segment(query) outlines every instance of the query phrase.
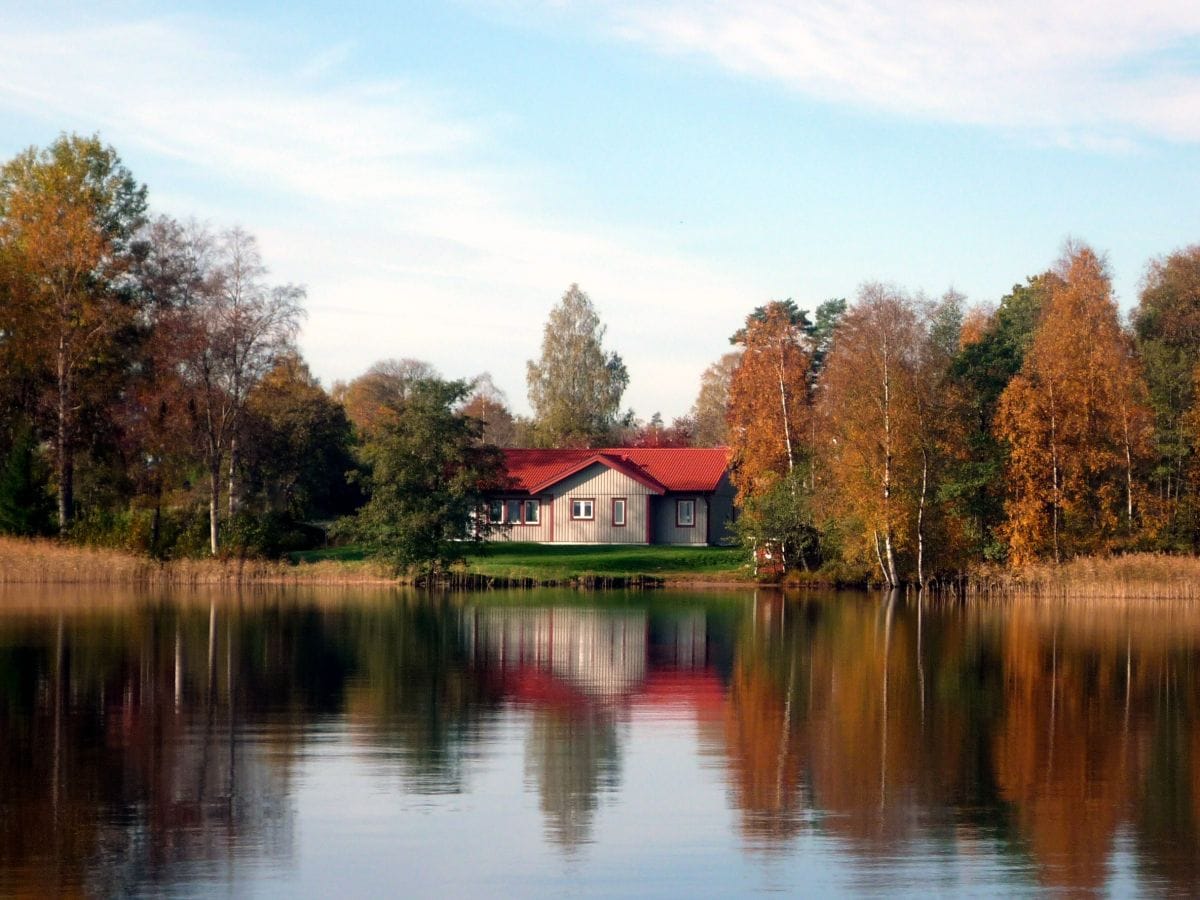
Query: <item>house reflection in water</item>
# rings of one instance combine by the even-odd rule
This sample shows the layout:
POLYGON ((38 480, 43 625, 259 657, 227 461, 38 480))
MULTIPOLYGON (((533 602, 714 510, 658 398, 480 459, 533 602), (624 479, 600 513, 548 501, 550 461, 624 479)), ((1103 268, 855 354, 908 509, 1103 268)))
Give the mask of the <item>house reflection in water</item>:
POLYGON ((645 610, 480 607, 466 612, 463 618, 464 643, 473 666, 507 698, 531 708, 533 718, 527 738, 525 768, 527 783, 537 790, 548 839, 570 853, 590 841, 593 818, 603 795, 616 793, 620 781, 622 734, 625 712, 632 706, 658 702, 672 703, 681 694, 686 695, 689 674, 707 683, 717 680, 707 669, 708 655, 706 617, 702 610, 652 618, 645 610))
POLYGON ((633 692, 643 681, 646 673, 648 617, 645 611, 616 612, 592 609, 538 609, 482 607, 474 609, 464 616, 464 636, 472 662, 490 675, 497 675, 521 697, 528 692, 528 700, 556 699, 569 700, 572 693, 579 693, 579 700, 613 700, 633 692))

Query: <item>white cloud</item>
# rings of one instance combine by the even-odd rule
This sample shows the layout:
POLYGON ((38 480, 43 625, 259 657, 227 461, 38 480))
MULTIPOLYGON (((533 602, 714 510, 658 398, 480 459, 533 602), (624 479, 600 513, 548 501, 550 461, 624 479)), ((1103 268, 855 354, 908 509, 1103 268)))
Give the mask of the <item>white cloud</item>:
MULTIPOLYGON (((609 341, 638 372, 667 353, 698 374, 745 308, 763 299, 753 288, 644 235, 637 245, 577 226, 555 227, 538 213, 538 198, 518 195, 512 183, 536 183, 536 172, 503 174, 486 164, 491 138, 488 121, 453 113, 453 101, 403 82, 351 83, 337 76, 351 49, 341 43, 280 66, 266 45, 254 54, 240 47, 262 37, 230 32, 231 24, 172 18, 122 24, 78 25, 66 30, 10 23, 0 35, 0 105, 48 126, 47 139, 59 130, 98 131, 133 164, 135 158, 150 171, 151 199, 169 197, 168 212, 240 223, 259 235, 275 277, 309 285, 309 317, 301 340, 316 372, 328 380, 351 377, 380 357, 413 356, 429 359, 448 375, 467 376, 488 369, 519 406, 524 393, 524 361, 537 353, 546 312, 569 283, 578 281, 589 291, 610 326, 609 341)), ((682 413, 694 398, 696 380, 642 380, 634 383, 626 400, 642 412, 682 413)))
MULTIPOLYGON (((772 81, 818 99, 940 121, 1028 129, 1080 146, 1127 147, 1130 136, 1190 142, 1200 140, 1200 5, 1188 0, 1099 0, 1084 4, 1069 0, 1030 0, 970 2, 959 0, 737 0, 647 0, 634 4, 583 0, 568 6, 569 14, 583 15, 618 38, 647 46, 660 53, 708 60, 732 72, 772 81)), ((558 15, 562 4, 549 3, 558 15)))

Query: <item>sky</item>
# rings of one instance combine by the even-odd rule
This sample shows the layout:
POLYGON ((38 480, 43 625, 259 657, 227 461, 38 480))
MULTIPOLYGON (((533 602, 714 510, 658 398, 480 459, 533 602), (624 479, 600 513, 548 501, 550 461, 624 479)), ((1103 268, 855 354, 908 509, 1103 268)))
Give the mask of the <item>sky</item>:
POLYGON ((461 0, 457 2, 88 2, 0 0, 0 159, 68 132, 98 133, 149 188, 152 211, 255 233, 274 281, 304 284, 309 295, 300 348, 323 383, 352 378, 380 359, 415 357, 458 379, 489 371, 517 412, 528 412, 524 365, 538 355, 547 314, 572 282, 589 294, 607 328, 604 346, 622 355, 631 377, 624 404, 642 417, 683 415, 695 399, 702 370, 729 349, 728 338, 758 304, 789 297, 808 309, 877 280, 935 297, 952 287, 978 303, 994 303, 1016 283, 1051 266, 1068 238, 1085 241, 1107 255, 1119 304, 1132 307, 1148 260, 1200 241, 1200 4, 1193 2, 886 0, 679 2, 675 0, 461 0))

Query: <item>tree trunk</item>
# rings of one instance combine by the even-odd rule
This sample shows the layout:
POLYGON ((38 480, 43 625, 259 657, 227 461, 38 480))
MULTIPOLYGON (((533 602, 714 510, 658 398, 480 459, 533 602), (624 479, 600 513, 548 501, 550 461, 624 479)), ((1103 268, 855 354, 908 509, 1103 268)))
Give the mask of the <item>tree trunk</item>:
POLYGON ((893 460, 891 434, 892 429, 890 403, 890 365, 889 348, 886 338, 883 345, 883 404, 884 448, 883 497, 884 531, 884 545, 887 568, 886 575, 889 587, 895 588, 898 583, 892 532, 891 501, 892 489, 892 464, 893 460))
POLYGON ((155 504, 153 512, 152 523, 150 538, 150 552, 152 556, 157 556, 159 543, 161 534, 161 514, 163 490, 162 479, 158 478, 155 485, 155 504))
POLYGON ((888 568, 888 579, 889 587, 896 588, 899 586, 899 581, 893 541, 890 527, 885 529, 884 540, 885 556, 888 568))
POLYGON ((213 556, 217 556, 218 550, 219 497, 220 489, 220 458, 218 457, 210 463, 210 551, 213 556))
POLYGON ((230 438, 229 447, 229 453, 230 459, 228 485, 228 511, 230 519, 234 517, 237 511, 239 499, 237 492, 236 478, 238 459, 238 451, 236 434, 230 438))
POLYGON ((1129 416, 1128 410, 1126 408, 1123 412, 1123 432, 1126 469, 1127 517, 1127 525, 1131 533, 1133 529, 1133 505, 1132 482, 1132 454, 1130 433, 1129 416))
POLYGON ((882 551, 881 551, 879 535, 876 529, 873 534, 877 560, 880 567, 881 575, 884 581, 890 584, 888 570, 884 562, 882 551))
POLYGON ((70 404, 69 374, 65 341, 65 337, 60 336, 57 360, 57 380, 58 394, 57 398, 56 459, 58 486, 58 524, 60 534, 65 534, 69 528, 73 507, 73 459, 70 444, 70 430, 69 426, 70 404))
POLYGON ((916 534, 917 538, 917 561, 918 585, 922 590, 925 584, 924 565, 924 515, 928 483, 928 449, 922 446, 922 475, 918 509, 916 534))
POLYGON ((1053 386, 1051 385, 1050 396, 1051 415, 1050 420, 1050 434, 1052 469, 1052 530, 1054 558, 1056 565, 1060 563, 1059 524, 1060 489, 1060 479, 1057 438, 1057 427, 1056 406, 1053 386))
MULTIPOLYGON (((791 437, 790 420, 788 409, 786 389, 784 377, 784 369, 782 356, 783 352, 781 347, 780 354, 780 362, 777 370, 780 392, 784 438, 787 457, 789 475, 794 469, 794 455, 791 437)), ((795 489, 793 483, 792 488, 793 494, 795 489)))

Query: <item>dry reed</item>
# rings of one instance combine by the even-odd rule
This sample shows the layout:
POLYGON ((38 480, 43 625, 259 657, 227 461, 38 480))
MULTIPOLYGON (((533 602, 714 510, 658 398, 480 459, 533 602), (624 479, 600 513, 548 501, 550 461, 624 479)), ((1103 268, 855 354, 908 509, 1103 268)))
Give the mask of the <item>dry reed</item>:
POLYGON ((162 562, 123 551, 83 547, 46 540, 30 540, 0 537, 0 584, 108 584, 194 586, 260 583, 269 584, 339 585, 346 584, 396 584, 400 581, 383 568, 369 563, 324 562, 294 565, 283 562, 247 559, 187 559, 162 562))
POLYGON ((1200 601, 1200 557, 1150 553, 1135 553, 1109 557, 1081 557, 1060 565, 1040 564, 1016 570, 982 569, 972 574, 963 593, 966 599, 977 600, 1018 598, 1069 601, 1110 601, 1117 600, 1200 601))

